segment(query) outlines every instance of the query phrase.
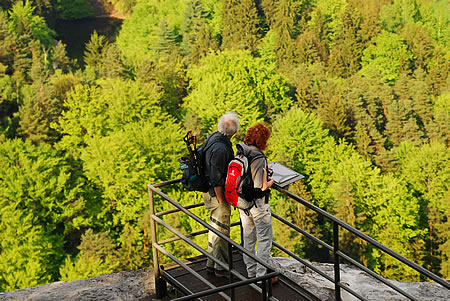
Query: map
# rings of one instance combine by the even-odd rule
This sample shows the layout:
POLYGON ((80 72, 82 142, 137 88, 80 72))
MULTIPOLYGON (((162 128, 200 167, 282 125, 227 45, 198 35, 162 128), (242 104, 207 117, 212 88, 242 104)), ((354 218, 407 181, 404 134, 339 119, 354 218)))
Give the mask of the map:
POLYGON ((271 179, 272 178, 276 184, 282 188, 284 188, 293 183, 303 178, 304 178, 304 176, 297 172, 277 162, 273 161, 268 164, 269 170, 270 168, 273 172, 271 179))

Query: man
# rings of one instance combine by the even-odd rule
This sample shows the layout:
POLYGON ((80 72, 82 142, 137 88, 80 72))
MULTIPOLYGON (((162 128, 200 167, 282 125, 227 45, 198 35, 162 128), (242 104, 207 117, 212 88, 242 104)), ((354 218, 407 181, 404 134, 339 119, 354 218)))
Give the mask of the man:
MULTIPOLYGON (((203 194, 205 206, 210 212, 210 220, 209 224, 214 228, 229 237, 230 235, 230 219, 231 209, 225 198, 224 192, 224 188, 227 172, 228 163, 233 159, 234 155, 230 139, 238 131, 239 125, 238 115, 232 112, 228 112, 219 119, 218 126, 218 131, 210 135, 205 143, 205 174, 210 185, 209 191, 203 194)), ((209 230, 208 239, 208 252, 218 259, 223 262, 228 263, 228 247, 227 242, 220 238, 213 232, 209 230)), ((208 258, 206 268, 209 273, 214 273, 218 277, 227 277, 228 272, 212 260, 208 258)))

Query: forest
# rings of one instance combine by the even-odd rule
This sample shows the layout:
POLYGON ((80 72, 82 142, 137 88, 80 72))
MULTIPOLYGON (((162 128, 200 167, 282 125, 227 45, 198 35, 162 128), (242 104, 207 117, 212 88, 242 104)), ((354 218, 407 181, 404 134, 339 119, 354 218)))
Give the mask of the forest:
MULTIPOLYGON (((277 161, 303 174, 306 178, 288 187, 291 191, 443 278, 450 279, 450 154, 449 150, 450 126, 450 7, 445 0, 107 0, 124 18, 120 31, 113 41, 94 31, 85 47, 83 62, 70 58, 64 43, 59 40, 54 27, 56 19, 70 20, 92 17, 95 12, 89 0, 0 0, 0 291, 10 291, 55 282, 90 278, 101 274, 152 267, 147 184, 180 178, 178 159, 188 153, 182 139, 188 129, 198 133, 200 142, 216 129, 218 118, 228 110, 240 114, 241 126, 232 143, 241 143, 247 128, 259 121, 267 122, 272 131, 267 152, 269 162, 277 161)), ((340 243, 345 253, 385 277, 402 281, 425 281, 418 274, 348 233, 341 231, 340 243)), ((332 224, 275 191, 270 200, 273 211, 324 241, 332 242, 332 224)), ((274 240, 309 261, 331 262, 332 254, 296 233, 291 232, 274 220, 274 240)), ((164 188, 164 192, 184 205, 202 202, 200 193, 184 191, 180 184, 164 188)), ((185 216, 174 214, 165 219, 184 233, 200 230, 200 226, 185 216)), ((197 256, 194 250, 178 242, 166 247, 176 256, 197 256)), ((208 236, 195 237, 195 242, 206 248, 208 236)), ((203 207, 192 210, 207 221, 208 216, 203 207)), ((158 211, 172 207, 156 199, 158 211)), ((172 237, 160 227, 159 239, 172 237)), ((239 242, 239 229, 233 229, 232 238, 239 242)), ((232 221, 239 221, 239 212, 232 210, 232 221)), ((273 256, 284 255, 273 249, 273 256)))

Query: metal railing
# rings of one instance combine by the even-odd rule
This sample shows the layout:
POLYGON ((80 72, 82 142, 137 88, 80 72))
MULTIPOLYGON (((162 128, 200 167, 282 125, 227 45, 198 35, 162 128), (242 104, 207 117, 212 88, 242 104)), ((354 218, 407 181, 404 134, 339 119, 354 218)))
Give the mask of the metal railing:
MULTIPOLYGON (((211 294, 218 293, 227 300, 234 300, 234 288, 244 285, 251 284, 252 288, 260 292, 263 300, 276 300, 272 295, 271 278, 278 274, 273 268, 253 255, 237 243, 215 229, 188 210, 203 205, 203 203, 194 204, 184 207, 156 188, 172 184, 179 183, 181 179, 177 179, 153 185, 148 184, 153 249, 154 275, 157 295, 161 298, 165 293, 165 279, 174 284, 189 296, 179 298, 175 300, 185 300, 197 298, 211 294), (171 254, 160 245, 182 239, 187 243, 207 257, 213 260, 229 271, 230 284, 220 287, 216 287, 171 254), (159 266, 158 251, 170 258, 211 288, 198 294, 192 292, 167 273, 159 266), (188 238, 209 232, 212 231, 228 243, 230 264, 228 265, 218 260, 193 242, 188 238), (232 257, 232 247, 253 258, 268 269, 268 274, 263 277, 247 279, 233 268, 232 257), (163 221, 159 216, 182 211, 207 229, 184 235, 163 221), (154 192, 177 208, 155 214, 153 198, 154 192), (161 241, 157 241, 156 223, 162 225, 176 235, 176 237, 161 241), (256 282, 261 280, 266 284, 261 287, 256 286, 256 282), (231 288, 231 298, 222 292, 231 288), (233 277, 237 277, 240 281, 233 283, 233 277)), ((407 292, 396 286, 391 282, 356 261, 341 251, 339 247, 339 229, 343 228, 399 261, 407 265, 421 274, 450 290, 450 284, 436 275, 404 257, 365 234, 311 203, 281 187, 276 185, 272 187, 291 199, 314 211, 323 217, 330 220, 333 225, 333 245, 331 246, 302 229, 272 212, 272 216, 281 222, 325 248, 332 252, 334 260, 334 277, 331 277, 294 253, 273 241, 273 245, 291 257, 295 259, 334 284, 336 300, 341 300, 341 288, 361 300, 366 299, 342 283, 340 272, 340 257, 352 264, 399 293, 411 300, 418 300, 407 292)), ((285 284, 298 293, 304 296, 304 291, 287 283, 285 284)), ((231 224, 233 226, 239 225, 240 222, 231 224)))
MULTIPOLYGON (((148 184, 150 216, 150 223, 152 239, 152 251, 156 292, 159 299, 167 294, 166 281, 170 282, 183 292, 186 296, 172 300, 190 300, 217 293, 226 300, 235 300, 235 294, 234 289, 240 286, 249 285, 255 290, 261 294, 262 300, 278 300, 272 296, 272 278, 279 275, 270 265, 256 257, 251 253, 222 233, 210 226, 210 225, 188 210, 203 205, 203 203, 194 204, 184 207, 159 190, 158 187, 164 186, 180 182, 180 179, 177 179, 153 185, 148 184), (182 240, 198 251, 218 264, 229 272, 229 284, 217 287, 165 249, 161 245, 178 240, 182 240), (209 289, 195 293, 181 283, 164 270, 159 264, 158 251, 171 259, 199 280, 209 287, 209 289), (229 264, 220 261, 189 239, 191 237, 206 233, 211 230, 218 236, 227 242, 228 246, 228 252, 229 264), (263 276, 248 279, 235 270, 233 266, 233 248, 244 254, 254 258, 260 264, 267 268, 267 274, 263 276), (183 212, 207 229, 185 235, 181 233, 160 218, 161 216, 177 212, 183 212), (154 198, 154 192, 177 208, 161 212, 155 213, 154 198), (157 233, 156 224, 161 225, 173 233, 176 237, 160 241, 157 238, 157 233), (230 297, 223 292, 226 290, 231 290, 231 295, 230 297), (261 287, 255 284, 262 281, 261 287), (235 278, 239 281, 233 282, 235 278)), ((234 223, 230 226, 235 226, 240 225, 240 223, 234 223)))
POLYGON ((274 213, 271 215, 298 232, 303 234, 317 243, 326 248, 333 253, 334 263, 334 278, 330 277, 293 253, 274 242, 274 245, 312 270, 318 273, 325 278, 334 283, 335 287, 335 300, 341 300, 341 288, 361 300, 367 300, 349 288, 341 282, 340 271, 340 258, 344 259, 404 296, 411 300, 419 300, 393 284, 393 283, 367 268, 341 251, 339 247, 339 232, 340 226, 387 254, 412 268, 421 274, 450 290, 450 284, 446 281, 433 273, 402 256, 396 252, 383 245, 374 239, 358 230, 318 207, 308 202, 302 198, 276 185, 273 187, 288 197, 296 201, 331 221, 333 225, 333 246, 331 246, 289 222, 280 217, 274 213))

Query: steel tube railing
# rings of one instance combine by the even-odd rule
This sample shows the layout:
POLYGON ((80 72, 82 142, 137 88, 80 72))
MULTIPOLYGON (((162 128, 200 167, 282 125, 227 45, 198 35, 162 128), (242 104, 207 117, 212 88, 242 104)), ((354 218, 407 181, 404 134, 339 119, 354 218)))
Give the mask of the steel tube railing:
MULTIPOLYGON (((228 249, 229 267, 230 272, 229 274, 230 284, 233 283, 233 275, 230 271, 234 269, 234 264, 232 254, 233 254, 232 245, 230 244, 228 244, 228 249)), ((233 287, 231 290, 231 299, 234 300, 235 300, 235 291, 233 287)))
POLYGON ((344 222, 330 214, 324 210, 310 203, 298 196, 274 184, 275 189, 302 204, 306 207, 316 212, 332 221, 336 223, 350 232, 365 240, 386 253, 424 275, 448 289, 450 289, 450 284, 446 281, 431 272, 411 261, 394 251, 383 245, 374 239, 344 222))
MULTIPOLYGON (((162 281, 160 273, 159 264, 158 253, 156 249, 152 247, 153 263, 153 268, 155 283, 156 292, 158 298, 162 298, 162 296, 166 294, 166 287, 164 282, 162 281)), ((150 217, 150 224, 152 240, 152 245, 157 243, 157 232, 156 225, 153 219, 150 217)), ((153 192, 149 187, 149 207, 150 215, 152 216, 155 214, 153 196, 153 192)))
POLYGON ((319 239, 292 223, 282 218, 273 212, 272 211, 272 216, 279 220, 279 221, 283 223, 300 233, 304 235, 318 244, 326 248, 330 251, 333 251, 333 247, 319 239))
MULTIPOLYGON (((151 218, 155 221, 160 224, 179 237, 188 244, 195 249, 200 252, 204 255, 217 263, 225 269, 230 271, 233 275, 242 280, 245 279, 239 272, 229 269, 229 265, 227 265, 221 261, 217 259, 202 248, 190 240, 184 235, 155 215, 152 215, 151 218)), ((256 286, 251 286, 258 291, 262 290, 256 286)), ((268 275, 273 275, 269 273, 262 277, 266 277, 268 275)), ((214 229, 216 234, 221 233, 214 229)), ((275 272, 275 276, 279 274, 278 272, 275 272)), ((275 298, 271 298, 271 300, 276 300, 275 298)), ((238 247, 242 248, 241 246, 237 244, 238 247)), ((256 259, 258 262, 262 260, 256 259)), ((270 265, 268 269, 271 269, 270 265)), ((234 243, 231 239, 230 241, 234 243)))
MULTIPOLYGON (((157 216, 160 216, 168 214, 175 213, 181 211, 177 208, 173 208, 175 209, 171 209, 164 211, 156 213, 157 216)), ((190 209, 203 206, 204 204, 204 202, 200 202, 202 203, 191 204, 191 205, 184 206, 185 209, 190 209)))
POLYGON ((387 280, 371 270, 367 268, 358 262, 347 255, 339 251, 338 255, 345 259, 347 261, 356 266, 362 270, 378 280, 391 288, 396 291, 400 293, 406 297, 412 300, 418 300, 406 292, 399 288, 397 288, 391 283, 387 280))
MULTIPOLYGON (((210 282, 208 281, 194 270, 180 260, 178 259, 172 254, 166 250, 162 247, 154 243, 153 247, 157 248, 160 252, 172 259, 174 261, 181 266, 191 274, 201 281, 209 287, 213 289, 214 289, 218 288, 210 282)), ((232 300, 232 299, 228 297, 225 293, 221 292, 218 294, 227 300, 232 300)))
POLYGON ((277 276, 279 274, 276 272, 272 272, 263 276, 257 277, 250 279, 242 280, 242 281, 224 285, 216 289, 212 289, 193 294, 189 296, 186 296, 174 299, 171 301, 178 301, 189 300, 205 296, 216 293, 222 290, 232 289, 241 286, 253 283, 277 276))
POLYGON ((337 253, 339 250, 339 225, 335 222, 333 220, 333 241, 334 273, 335 295, 335 299, 337 300, 341 300, 340 287, 340 273, 339 256, 337 253))
MULTIPOLYGON (((218 231, 212 227, 207 223, 195 215, 173 200, 165 194, 150 184, 148 184, 149 189, 150 189, 170 203, 179 209, 204 227, 213 232, 222 239, 231 244, 237 249, 241 252, 254 258, 253 254, 238 244, 222 233, 218 231)), ((255 261, 262 265, 269 270, 274 269, 270 265, 257 257, 254 257, 255 261)))
POLYGON ((187 243, 196 250, 200 252, 204 255, 218 264, 224 269, 228 270, 229 266, 216 258, 207 252, 202 248, 190 240, 184 235, 158 217, 154 216, 153 217, 155 221, 163 226, 176 235, 181 239, 187 243))
MULTIPOLYGON (((179 179, 175 179, 167 181, 154 184, 151 185, 156 188, 166 186, 173 184, 175 184, 181 182, 181 178, 177 178, 179 179)), ((150 185, 149 183, 148 185, 150 185)))
MULTIPOLYGON (((194 204, 183 207, 156 188, 177 183, 182 179, 176 179, 152 185, 148 184, 151 221, 152 244, 159 246, 153 248, 154 268, 155 281, 161 278, 157 250, 164 249, 158 245, 181 239, 209 258, 210 258, 229 271, 231 282, 234 275, 242 281, 228 284, 219 288, 210 288, 211 293, 202 292, 195 294, 187 290, 190 295, 175 300, 187 300, 193 298, 198 298, 227 289, 231 289, 231 300, 234 300, 234 288, 248 283, 254 283, 255 279, 248 280, 243 276, 233 269, 233 262, 228 265, 219 261, 196 244, 192 242, 187 238, 213 231, 219 237, 227 242, 231 253, 233 245, 239 252, 252 257, 252 254, 245 249, 186 209, 201 207, 203 203, 194 204), (160 219, 159 216, 177 212, 183 212, 207 229, 184 235, 160 219), (177 208, 154 214, 153 192, 157 194, 177 208), (178 236, 158 242, 156 240, 156 224, 160 224, 178 236)), ((331 221, 333 225, 333 247, 272 212, 273 217, 332 252, 334 260, 334 279, 283 247, 274 241, 273 245, 328 280, 335 284, 335 300, 341 300, 341 288, 350 293, 361 300, 365 299, 342 283, 340 275, 340 257, 366 272, 373 277, 409 299, 416 300, 415 298, 379 275, 340 251, 339 246, 339 227, 343 228, 360 238, 370 243, 375 247, 448 289, 450 289, 450 284, 436 275, 383 245, 374 239, 337 218, 320 208, 281 187, 276 185, 272 187, 283 194, 331 221)), ((268 275, 272 275, 263 281, 262 291, 264 300, 268 297, 272 300, 277 300, 271 296, 271 285, 270 278, 276 276, 279 272, 269 272, 274 269, 255 256, 257 262, 268 268, 268 275), (267 279, 269 286, 264 285, 267 279)), ((165 284, 155 282, 158 297, 158 288, 165 291, 165 284)), ((252 288, 257 288, 261 293, 261 288, 251 284, 252 288)), ((231 225, 239 225, 239 222, 231 225)))
MULTIPOLYGON (((195 232, 186 234, 184 235, 188 238, 190 237, 194 237, 199 235, 208 233, 208 230, 202 230, 195 232)), ((180 238, 178 237, 172 237, 158 242, 159 245, 164 245, 164 244, 180 240, 180 238)))
MULTIPOLYGON (((149 191, 149 199, 151 210, 151 220, 153 223, 153 227, 151 221, 152 232, 152 241, 157 244, 156 239, 156 222, 164 226, 204 255, 210 258, 226 269, 229 269, 229 272, 241 279, 245 279, 243 276, 231 269, 225 264, 218 260, 200 247, 189 240, 189 239, 159 218, 154 212, 153 193, 155 192, 178 209, 192 218, 209 230, 213 231, 218 236, 225 240, 228 244, 233 246, 243 253, 252 256, 252 254, 241 246, 230 239, 209 225, 173 200, 155 187, 160 187, 179 182, 179 179, 175 180, 169 181, 155 185, 147 184, 149 191)), ((266 267, 269 272, 273 268, 258 258, 254 258, 257 262, 266 267)), ((268 277, 269 274, 271 278, 279 274, 278 272, 269 273, 263 277, 268 277)), ((153 256, 156 258, 156 263, 154 259, 154 266, 159 265, 159 261, 157 256, 153 256)), ((160 273, 155 273, 155 280, 156 280, 162 275, 160 273)), ((255 285, 251 284, 252 287, 258 291, 262 290, 255 285)), ((172 213, 177 211, 168 210, 166 213, 172 213)), ((270 296, 269 296, 269 300, 278 300, 270 296)), ((234 223, 231 225, 239 224, 241 223, 234 223)), ((271 290, 271 281, 269 286, 271 290)))
POLYGON ((334 279, 315 267, 305 260, 301 258, 292 252, 288 250, 276 242, 274 240, 272 244, 290 256, 303 264, 323 277, 331 282, 334 282, 334 279))
MULTIPOLYGON (((333 283, 334 283, 334 279, 319 269, 315 267, 308 262, 298 256, 292 252, 283 247, 277 243, 273 241, 273 245, 281 250, 290 256, 303 264, 329 281, 333 283)), ((364 298, 352 290, 341 284, 340 283, 340 287, 352 294, 361 300, 365 300, 364 298)), ((303 293, 299 291, 293 288, 291 288, 300 294, 302 294, 303 293)))
MULTIPOLYGON (((194 237, 199 235, 208 233, 208 230, 201 230, 199 231, 186 234, 184 235, 187 237, 194 237)), ((158 241, 158 245, 159 243, 160 245, 175 241, 176 241, 181 239, 178 237, 174 237, 160 241, 158 241)), ((235 222, 230 224, 230 227, 232 227, 240 225, 240 222, 235 222)), ((157 214, 156 216, 158 216, 157 214)))
MULTIPOLYGON (((190 290, 174 277, 169 273, 162 269, 161 270, 161 274, 164 278, 168 280, 168 282, 175 286, 175 287, 185 295, 191 295, 194 293, 190 290)), ((200 298, 199 300, 201 300, 200 298)))

